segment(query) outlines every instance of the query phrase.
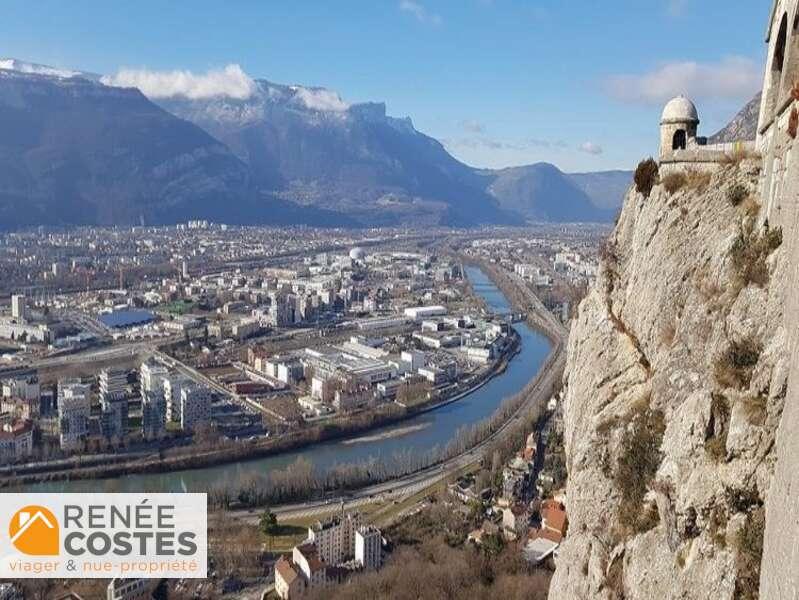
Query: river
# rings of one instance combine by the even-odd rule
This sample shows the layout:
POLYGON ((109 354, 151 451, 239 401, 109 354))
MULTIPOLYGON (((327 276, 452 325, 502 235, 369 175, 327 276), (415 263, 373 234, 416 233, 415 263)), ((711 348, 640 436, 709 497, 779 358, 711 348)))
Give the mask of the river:
MULTIPOLYGON (((458 401, 393 425, 368 431, 349 439, 324 443, 270 457, 190 470, 151 474, 138 474, 110 479, 49 482, 24 487, 30 491, 97 492, 101 491, 134 492, 202 491, 221 486, 235 487, 240 482, 253 475, 263 475, 271 470, 284 467, 301 457, 310 461, 320 471, 338 464, 363 462, 371 459, 388 460, 401 453, 427 454, 438 448, 446 446, 460 428, 474 424, 490 416, 503 400, 519 392, 538 371, 548 355, 551 345, 548 339, 523 323, 517 323, 515 327, 521 339, 521 349, 504 371, 476 390, 458 401)), ((502 293, 483 272, 476 268, 467 267, 466 271, 475 292, 483 298, 490 309, 498 313, 509 313, 511 308, 502 293)))

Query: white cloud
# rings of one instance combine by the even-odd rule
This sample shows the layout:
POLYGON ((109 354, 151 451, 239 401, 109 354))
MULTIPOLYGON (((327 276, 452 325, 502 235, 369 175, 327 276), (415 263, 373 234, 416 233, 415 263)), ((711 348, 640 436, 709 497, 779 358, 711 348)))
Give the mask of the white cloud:
POLYGON ((181 96, 191 99, 200 99, 223 96, 241 100, 249 98, 255 92, 256 84, 237 64, 230 64, 222 69, 215 69, 199 74, 184 70, 164 71, 156 71, 145 69, 122 69, 112 76, 105 76, 100 80, 106 85, 120 87, 136 87, 146 96, 153 98, 165 98, 181 96))
POLYGON ((762 83, 762 76, 760 68, 756 62, 746 57, 730 56, 717 62, 705 63, 690 61, 665 63, 653 71, 638 75, 629 74, 612 76, 604 81, 603 87, 609 95, 624 102, 646 104, 661 104, 682 93, 695 99, 721 99, 748 100, 759 90, 762 83))
POLYGON ((471 137, 441 140, 446 147, 455 148, 480 149, 514 151, 528 151, 541 148, 548 149, 561 150, 568 147, 567 143, 561 140, 550 140, 531 138, 520 140, 506 140, 484 136, 475 136, 471 137))
POLYGON ((603 148, 599 145, 593 142, 587 141, 579 145, 579 151, 594 155, 601 155, 603 152, 603 148))
POLYGON ((430 12, 421 4, 412 0, 401 0, 399 4, 400 10, 411 14, 421 23, 436 25, 439 25, 443 22, 441 16, 430 12))
POLYGON ((350 106, 348 103, 344 102, 336 92, 321 88, 307 88, 300 86, 293 86, 296 96, 308 109, 327 112, 342 112, 347 110, 350 106))

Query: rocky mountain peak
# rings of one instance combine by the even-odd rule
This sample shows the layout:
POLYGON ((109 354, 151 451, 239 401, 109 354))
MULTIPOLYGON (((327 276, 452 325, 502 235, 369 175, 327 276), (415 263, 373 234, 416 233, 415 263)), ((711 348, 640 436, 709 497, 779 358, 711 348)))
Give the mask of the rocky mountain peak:
POLYGON ((745 105, 727 125, 718 132, 709 138, 708 142, 712 144, 721 143, 729 143, 738 141, 755 140, 757 133, 757 127, 762 93, 758 93, 754 98, 745 105))

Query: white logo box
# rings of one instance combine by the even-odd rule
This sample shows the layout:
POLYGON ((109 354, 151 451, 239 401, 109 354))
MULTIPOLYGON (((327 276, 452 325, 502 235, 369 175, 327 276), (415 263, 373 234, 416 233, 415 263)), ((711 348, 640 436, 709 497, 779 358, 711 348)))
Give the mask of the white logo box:
POLYGON ((207 578, 207 497, 205 493, 0 493, 0 578, 198 578, 207 578))

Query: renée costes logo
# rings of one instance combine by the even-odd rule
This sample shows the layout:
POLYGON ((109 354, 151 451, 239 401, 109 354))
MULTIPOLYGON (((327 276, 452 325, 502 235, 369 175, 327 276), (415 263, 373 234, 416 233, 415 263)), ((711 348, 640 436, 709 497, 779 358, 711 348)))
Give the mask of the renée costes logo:
POLYGON ((0 536, 0 578, 109 578, 113 577, 166 578, 205 578, 207 574, 207 529, 206 494, 30 494, 0 493, 0 515, 6 515, 5 531, 0 536))

